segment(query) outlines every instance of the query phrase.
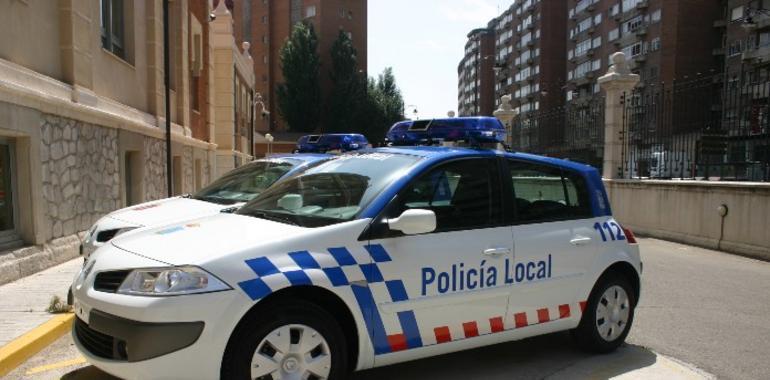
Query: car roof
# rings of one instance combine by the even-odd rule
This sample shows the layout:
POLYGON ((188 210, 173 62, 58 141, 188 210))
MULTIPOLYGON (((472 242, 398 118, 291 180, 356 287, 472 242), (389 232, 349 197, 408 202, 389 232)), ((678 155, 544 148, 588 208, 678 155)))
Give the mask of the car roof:
POLYGON ((583 173, 594 172, 596 169, 586 164, 562 159, 519 152, 511 152, 492 149, 453 147, 427 146, 406 146, 402 147, 388 147, 371 149, 370 151, 395 154, 404 154, 423 157, 433 161, 440 161, 447 159, 466 157, 494 157, 499 156, 525 160, 531 162, 562 167, 583 173))

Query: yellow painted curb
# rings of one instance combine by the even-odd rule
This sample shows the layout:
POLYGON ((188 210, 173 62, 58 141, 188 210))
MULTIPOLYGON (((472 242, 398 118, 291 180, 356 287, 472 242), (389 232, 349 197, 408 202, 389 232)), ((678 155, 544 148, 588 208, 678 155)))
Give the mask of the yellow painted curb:
POLYGON ((58 315, 2 347, 0 347, 0 377, 5 375, 17 367, 31 357, 52 343, 64 334, 70 330, 74 319, 74 314, 68 313, 66 314, 58 315))

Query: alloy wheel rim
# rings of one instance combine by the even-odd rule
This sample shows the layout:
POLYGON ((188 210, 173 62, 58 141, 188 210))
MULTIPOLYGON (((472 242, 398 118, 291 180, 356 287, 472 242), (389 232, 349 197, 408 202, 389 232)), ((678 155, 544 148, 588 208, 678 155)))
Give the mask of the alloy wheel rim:
POLYGON ((259 344, 251 360, 251 378, 258 380, 321 380, 328 379, 331 369, 331 354, 328 342, 318 331, 306 325, 292 324, 278 327, 265 336, 259 344))
POLYGON ((630 301, 626 291, 621 287, 616 285, 607 289, 602 295, 597 303, 596 314, 596 327, 599 334, 605 341, 612 342, 622 335, 627 328, 630 315, 630 301))

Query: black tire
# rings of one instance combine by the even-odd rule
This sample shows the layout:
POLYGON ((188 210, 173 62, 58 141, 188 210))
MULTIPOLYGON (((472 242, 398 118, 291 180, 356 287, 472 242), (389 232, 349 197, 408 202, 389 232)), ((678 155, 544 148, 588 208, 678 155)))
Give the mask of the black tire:
POLYGON ((332 315, 322 308, 312 303, 301 300, 292 300, 288 302, 276 302, 261 308, 256 312, 249 313, 233 332, 224 354, 221 371, 221 379, 251 379, 251 360, 258 347, 259 343, 270 333, 277 328, 287 325, 304 325, 312 328, 321 334, 328 344, 332 363, 329 378, 334 380, 338 379, 343 380, 349 377, 351 367, 348 362, 348 348, 343 331, 332 315))
POLYGON ((608 353, 613 351, 623 344, 633 324, 634 314, 636 303, 635 294, 632 287, 627 279, 616 273, 609 273, 601 278, 594 287, 586 304, 580 323, 577 328, 571 331, 573 337, 580 348, 586 351, 597 353, 608 353), (624 329, 621 334, 612 340, 608 340, 601 336, 597 324, 597 317, 596 319, 598 305, 606 291, 614 286, 618 286, 624 290, 627 296, 629 305, 629 312, 627 321, 623 327, 624 329))

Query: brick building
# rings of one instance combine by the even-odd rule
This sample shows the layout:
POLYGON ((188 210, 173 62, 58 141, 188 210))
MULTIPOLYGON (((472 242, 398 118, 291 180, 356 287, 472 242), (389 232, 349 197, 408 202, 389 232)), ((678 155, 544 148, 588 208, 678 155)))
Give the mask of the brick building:
POLYGON ((567 56, 567 89, 566 98, 568 102, 584 102, 601 91, 595 80, 608 71, 610 54, 619 51, 625 52, 633 72, 640 74, 643 86, 653 84, 666 83, 700 75, 718 72, 722 66, 719 46, 721 46, 720 33, 713 22, 722 18, 723 10, 718 1, 684 0, 675 1, 657 0, 569 0, 567 56))
MULTIPOLYGON (((331 91, 331 81, 325 68, 330 67, 330 49, 340 30, 346 32, 351 39, 358 54, 358 68, 366 73, 367 61, 367 0, 244 0, 231 2, 235 23, 234 27, 236 39, 251 42, 250 52, 254 59, 255 91, 261 95, 269 115, 259 117, 258 113, 255 124, 257 148, 261 152, 263 148, 259 143, 264 142, 263 135, 268 132, 280 132, 276 136, 282 136, 287 127, 281 117, 277 105, 276 89, 282 80, 280 52, 285 40, 290 36, 292 26, 301 21, 310 22, 313 26, 318 37, 321 66, 321 87, 323 96, 331 91)), ((274 151, 278 151, 293 148, 295 141, 276 141, 274 151)))
POLYGON ((472 30, 468 35, 468 40, 465 47, 465 54, 458 67, 458 111, 460 116, 491 116, 495 106, 494 97, 494 71, 495 59, 494 30, 486 28, 480 28, 472 30))
MULTIPOLYGON (((563 1, 517 0, 505 12, 491 22, 491 26, 495 31, 495 50, 498 67, 495 88, 495 101, 506 94, 512 95, 512 104, 522 119, 526 119, 529 114, 541 110, 545 112, 561 107, 564 102, 561 92, 565 81, 566 47, 567 3, 563 1)), ((562 130, 556 123, 527 125, 526 131, 513 131, 519 138, 518 147, 523 148, 536 144, 559 140, 562 130)))

